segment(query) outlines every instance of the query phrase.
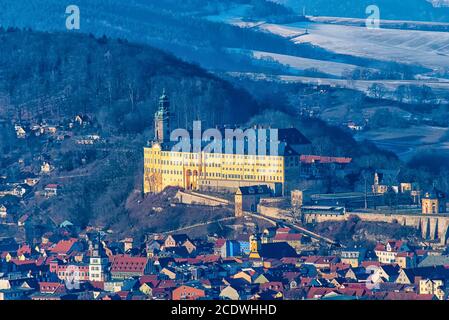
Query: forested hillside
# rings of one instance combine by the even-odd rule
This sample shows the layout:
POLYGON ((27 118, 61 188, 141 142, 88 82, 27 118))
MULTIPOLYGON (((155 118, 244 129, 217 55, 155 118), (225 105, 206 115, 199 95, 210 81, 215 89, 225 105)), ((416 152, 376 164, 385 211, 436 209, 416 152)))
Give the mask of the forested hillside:
MULTIPOLYGON (((254 59, 252 52, 256 51, 351 64, 358 66, 382 69, 389 69, 387 61, 352 56, 348 54, 336 54, 308 43, 294 43, 288 39, 272 33, 259 31, 252 27, 243 28, 230 22, 234 20, 258 24, 259 22, 280 23, 300 22, 305 20, 301 11, 295 13, 292 9, 267 0, 190 0, 179 3, 173 0, 150 1, 140 0, 121 1, 117 0, 80 0, 75 3, 80 9, 80 30, 71 32, 91 33, 98 37, 105 35, 109 37, 126 39, 131 42, 148 44, 172 53, 183 60, 197 64, 206 69, 221 74, 225 72, 245 72, 271 74, 298 74, 286 64, 270 59, 254 59)), ((32 0, 16 2, 0 0, 0 24, 6 28, 11 27, 30 28, 43 31, 66 31, 66 8, 73 3, 68 0, 32 0)), ((313 11, 315 5, 313 2, 306 7, 313 11)), ((365 7, 361 7, 360 15, 365 15, 365 7)), ((342 8, 355 9, 346 3, 342 8)), ((340 6, 332 2, 330 7, 340 6)), ((322 4, 318 9, 328 7, 322 4)))
POLYGON ((140 133, 151 125, 158 98, 165 87, 172 98, 172 112, 178 116, 175 120, 175 125, 184 127, 189 126, 194 119, 202 119, 206 124, 233 123, 245 121, 257 111, 257 105, 248 94, 234 88, 228 83, 209 74, 198 67, 184 63, 172 56, 153 48, 127 43, 119 40, 97 39, 88 36, 63 33, 57 34, 26 32, 11 29, 0 31, 1 50, 0 55, 1 74, 0 79, 1 115, 24 120, 44 116, 48 120, 57 120, 61 117, 73 116, 80 112, 95 115, 105 133, 140 133))
POLYGON ((244 122, 259 111, 259 106, 248 93, 234 88, 231 84, 212 75, 197 66, 187 64, 172 56, 157 49, 124 41, 70 33, 43 33, 13 29, 0 30, 0 147, 2 154, 0 161, 1 173, 14 183, 29 175, 22 170, 38 172, 43 161, 49 161, 56 169, 43 179, 38 190, 50 182, 63 185, 63 196, 52 199, 25 200, 20 211, 35 214, 36 226, 42 224, 39 217, 45 216, 60 222, 64 219, 68 219, 81 226, 96 222, 108 226, 127 225, 129 218, 125 206, 126 200, 134 191, 140 192, 142 169, 142 148, 152 136, 153 118, 159 97, 165 87, 171 99, 171 110, 174 116, 173 126, 185 128, 191 126, 193 120, 201 119, 205 127, 219 124, 244 122), (32 134, 26 139, 16 139, 13 124, 21 124, 28 132, 31 125, 44 123, 64 126, 78 114, 88 115, 91 124, 80 131, 72 131, 76 138, 86 134, 99 135, 103 141, 100 145, 86 146, 77 144, 74 137, 59 141, 55 138, 43 139, 32 134), (18 164, 19 157, 24 165, 18 164))
MULTIPOLYGON (((1 160, 2 173, 12 181, 23 179, 22 171, 24 167, 18 163, 18 159, 34 171, 38 170, 43 161, 49 161, 56 169, 50 176, 44 178, 41 184, 58 183, 64 186, 63 195, 57 198, 24 201, 22 211, 51 217, 57 221, 69 219, 82 227, 95 222, 114 229, 126 227, 133 213, 124 207, 128 198, 141 192, 142 162, 142 148, 147 140, 152 137, 152 119, 159 97, 164 87, 170 95, 175 126, 188 127, 194 119, 202 119, 205 127, 225 123, 244 123, 265 110, 285 107, 282 101, 274 99, 266 101, 264 107, 245 91, 236 89, 226 81, 219 79, 196 66, 184 63, 172 56, 154 48, 129 43, 125 41, 70 33, 44 33, 9 29, 0 31, 0 98, 0 118, 2 127, 0 143, 3 153, 1 160), (98 134, 104 142, 100 145, 86 146, 77 144, 71 139, 60 141, 53 139, 45 140, 31 136, 25 140, 16 138, 12 124, 22 124, 26 128, 33 124, 43 123, 60 124, 72 120, 76 114, 86 114, 93 120, 89 127, 73 134, 98 134)), ((297 120, 293 117, 290 125, 295 125, 307 133, 311 139, 317 141, 316 148, 327 154, 337 149, 344 153, 358 148, 352 137, 342 133, 339 129, 329 129, 323 124, 297 120), (348 149, 338 149, 340 145, 353 145, 348 149)), ((358 153, 362 159, 365 154, 378 163, 388 163, 380 152, 376 159, 376 149, 369 149, 358 153)), ((284 124, 270 115, 267 125, 279 126, 284 124)), ((137 214, 136 219, 145 218, 137 214)))
MULTIPOLYGON (((273 68, 263 68, 245 54, 229 52, 228 48, 235 48, 311 56, 319 54, 324 55, 325 51, 308 45, 295 45, 286 39, 267 33, 262 33, 246 28, 242 28, 224 23, 208 21, 207 17, 224 14, 229 10, 235 10, 243 17, 250 20, 284 21, 299 20, 301 17, 284 7, 265 0, 234 0, 230 1, 214 0, 207 1, 197 0, 184 1, 181 3, 170 0, 155 1, 137 0, 124 1, 118 0, 80 0, 75 3, 80 9, 81 24, 79 32, 95 34, 98 38, 104 35, 114 38, 122 38, 134 42, 148 44, 172 53, 184 60, 196 63, 209 70, 230 71, 253 71, 273 73, 273 68)), ((66 31, 66 8, 74 2, 67 0, 38 0, 18 1, 0 0, 0 24, 6 28, 11 26, 46 31, 66 31)))

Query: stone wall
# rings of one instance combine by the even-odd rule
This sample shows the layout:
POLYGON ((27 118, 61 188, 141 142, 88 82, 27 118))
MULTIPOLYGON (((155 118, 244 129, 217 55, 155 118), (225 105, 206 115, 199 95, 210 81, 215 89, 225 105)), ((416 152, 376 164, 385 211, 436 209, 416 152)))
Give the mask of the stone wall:
POLYGON ((377 213, 348 212, 343 215, 306 214, 304 216, 305 223, 317 223, 329 221, 346 221, 351 215, 359 217, 362 221, 375 222, 383 222, 392 223, 396 222, 404 226, 412 227, 418 229, 421 233, 423 239, 430 240, 439 240, 443 244, 448 244, 448 237, 449 215, 434 215, 412 214, 399 214, 377 213))
POLYGON ((257 212, 262 215, 266 216, 273 219, 284 219, 288 217, 289 217, 289 212, 288 210, 284 210, 276 207, 266 206, 259 204, 257 207, 257 212))
POLYGON ((229 204, 229 201, 224 199, 219 198, 207 195, 205 195, 193 192, 186 192, 178 191, 177 195, 176 193, 176 198, 180 203, 192 205, 217 206, 225 206, 229 204))

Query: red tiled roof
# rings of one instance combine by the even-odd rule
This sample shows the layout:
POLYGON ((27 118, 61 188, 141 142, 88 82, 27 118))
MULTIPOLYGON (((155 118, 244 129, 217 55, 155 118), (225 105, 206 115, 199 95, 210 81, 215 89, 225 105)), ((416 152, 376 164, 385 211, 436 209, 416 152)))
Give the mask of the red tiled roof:
POLYGON ((346 270, 352 267, 351 266, 351 265, 346 263, 340 262, 341 263, 337 263, 331 266, 331 271, 337 271, 346 270))
POLYGON ((50 249, 50 250, 52 253, 63 254, 67 254, 73 246, 78 240, 74 238, 72 238, 68 240, 62 240, 58 242, 55 246, 50 249))
POLYGON ((42 243, 38 246, 40 246, 40 249, 44 250, 48 250, 52 245, 53 247, 53 243, 49 242, 45 243, 42 243))
POLYGON ((279 233, 275 235, 274 240, 277 241, 300 241, 303 236, 302 234, 298 233, 279 233))
POLYGON ((320 287, 311 287, 307 293, 307 297, 308 299, 319 298, 331 292, 336 292, 336 289, 320 287))
POLYGON ((288 280, 291 281, 300 276, 301 274, 300 272, 296 272, 288 271, 289 272, 284 272, 283 274, 283 278, 288 280))
POLYGON ((125 300, 129 299, 130 293, 129 291, 119 291, 121 292, 117 292, 117 294, 120 298, 121 300, 125 300))
POLYGON ((50 293, 63 292, 65 291, 65 287, 62 283, 54 282, 39 282, 39 291, 42 293, 46 293, 46 292, 50 293))
POLYGON ((378 244, 375 246, 375 250, 380 251, 384 251, 388 250, 386 248, 388 244, 389 244, 393 252, 398 252, 404 243, 403 241, 399 240, 389 240, 385 245, 383 244, 378 244))
POLYGON ((100 290, 104 290, 104 282, 102 281, 89 281, 89 282, 92 286, 92 287, 100 290))
POLYGON ((17 251, 17 255, 19 256, 23 254, 31 254, 31 247, 29 245, 25 244, 21 246, 17 251))
POLYGON ((349 296, 360 297, 372 295, 371 291, 368 290, 364 288, 343 288, 337 289, 333 288, 313 287, 311 288, 310 288, 307 294, 307 299, 319 298, 332 292, 334 292, 338 294, 349 296))
POLYGON ((305 261, 305 263, 314 264, 332 264, 337 263, 337 257, 333 256, 308 256, 305 261))
MULTIPOLYGON (((233 262, 240 264, 243 262, 241 258, 235 257, 226 257, 228 258, 223 258, 223 263, 235 263, 233 262)), ((216 261, 218 261, 220 257, 216 257, 218 258, 216 261)))
POLYGON ((57 184, 49 184, 44 188, 48 189, 47 188, 51 189, 55 189, 59 188, 59 185, 57 184))
POLYGON ((382 244, 377 244, 374 249, 376 251, 384 251, 386 249, 384 245, 382 244))
POLYGON ((196 257, 203 263, 211 263, 216 262, 220 260, 220 257, 216 255, 201 255, 196 257))
POLYGON ((268 283, 261 284, 260 287, 261 290, 271 290, 281 292, 283 292, 284 288, 282 282, 266 282, 268 283))
POLYGON ((157 288, 162 289, 172 288, 177 287, 176 282, 173 280, 163 280, 161 281, 160 281, 157 287, 157 288))
POLYGON ((211 285, 212 285, 210 280, 208 279, 201 279, 200 281, 203 286, 206 286, 211 287, 211 285))
POLYGON ((202 263, 201 262, 201 260, 197 258, 176 258, 174 259, 176 263, 185 263, 193 265, 202 263))
POLYGON ((276 234, 288 233, 292 230, 291 229, 287 227, 282 227, 284 228, 280 228, 276 229, 276 234))
POLYGON ((382 264, 378 261, 362 261, 361 265, 365 268, 369 266, 376 266, 380 267, 381 265, 382 264))
POLYGON ((139 282, 142 286, 143 283, 147 283, 151 282, 151 283, 155 282, 159 283, 158 276, 156 275, 144 275, 139 278, 139 282))
POLYGON ((41 266, 45 264, 46 260, 46 258, 44 257, 40 257, 36 259, 36 264, 37 266, 41 266))
POLYGON ((319 156, 315 155, 301 155, 299 160, 303 163, 312 163, 316 162, 323 163, 332 163, 345 164, 349 164, 352 160, 352 158, 340 157, 319 156))
POLYGON ((412 292, 390 292, 386 294, 385 300, 432 300, 434 295, 430 294, 419 294, 412 292))
POLYGON ((111 272, 138 272, 143 274, 149 258, 143 257, 135 257, 124 255, 117 255, 112 257, 112 261, 111 272))
POLYGON ((362 289, 366 289, 366 283, 343 283, 343 286, 347 288, 351 288, 355 289, 353 288, 362 289))
POLYGON ((414 255, 414 253, 412 252, 400 252, 396 255, 399 257, 413 257, 414 255))
POLYGON ((300 286, 305 287, 310 285, 310 284, 313 280, 313 278, 309 277, 301 277, 300 280, 300 286))
POLYGON ((298 258, 288 257, 284 257, 283 259, 282 257, 280 261, 284 264, 295 264, 297 263, 299 259, 298 258))
POLYGON ((353 296, 360 297, 364 296, 371 295, 371 291, 370 291, 365 288, 355 288, 349 287, 351 288, 342 288, 338 289, 338 293, 348 296, 353 296))
POLYGON ((9 260, 16 265, 32 265, 32 264, 36 265, 36 260, 24 260, 14 259, 9 260))
POLYGON ((158 280, 148 280, 150 281, 146 281, 142 283, 141 284, 141 285, 146 284, 151 288, 153 289, 157 287, 160 281, 158 280))
POLYGON ((216 248, 220 248, 225 244, 226 240, 226 239, 219 238, 221 239, 217 239, 214 246, 216 248))

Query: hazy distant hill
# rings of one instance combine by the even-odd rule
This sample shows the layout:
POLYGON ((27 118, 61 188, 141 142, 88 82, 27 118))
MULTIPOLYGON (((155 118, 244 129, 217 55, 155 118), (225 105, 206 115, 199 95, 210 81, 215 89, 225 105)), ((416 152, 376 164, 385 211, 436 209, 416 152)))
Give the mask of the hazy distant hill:
MULTIPOLYGON (((243 9, 243 13, 246 17, 255 19, 275 17, 287 18, 294 13, 286 8, 265 0, 207 0, 190 0, 186 1, 170 0, 151 1, 143 0, 77 0, 76 5, 80 8, 81 26, 79 32, 123 38, 136 42, 149 44, 173 53, 184 60, 195 62, 209 69, 231 70, 246 67, 250 64, 244 57, 228 53, 226 48, 244 48, 264 51, 289 52, 295 51, 307 54, 306 46, 300 49, 284 39, 268 34, 262 34, 251 30, 209 21, 203 17, 219 14, 234 6, 243 9)), ((5 26, 30 27, 37 30, 51 30, 66 31, 66 7, 74 3, 70 0, 36 0, 18 1, 0 0, 0 25, 5 26)))
POLYGON ((280 3, 292 8, 297 12, 301 13, 305 11, 307 15, 316 15, 327 16, 344 17, 363 18, 367 17, 365 11, 368 6, 374 4, 378 6, 380 10, 382 19, 395 20, 441 21, 449 22, 449 8, 445 7, 434 7, 431 3, 426 0, 378 0, 374 2, 371 0, 274 0, 274 2, 280 3))

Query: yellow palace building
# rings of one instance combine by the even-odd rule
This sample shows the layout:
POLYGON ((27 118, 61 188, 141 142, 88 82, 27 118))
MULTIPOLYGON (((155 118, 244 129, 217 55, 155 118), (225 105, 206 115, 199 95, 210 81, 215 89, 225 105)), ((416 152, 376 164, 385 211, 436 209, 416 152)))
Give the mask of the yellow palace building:
MULTIPOLYGON (((274 129, 276 134, 272 134, 273 128, 263 135, 259 135, 260 130, 244 131, 246 135, 236 134, 234 140, 225 134, 222 143, 218 149, 206 151, 207 148, 203 148, 204 141, 200 141, 201 147, 194 152, 191 148, 185 151, 174 148, 175 142, 170 141, 170 102, 165 92, 159 99, 159 107, 155 115, 155 139, 144 148, 144 193, 157 193, 163 191, 166 187, 173 186, 189 190, 196 190, 226 192, 235 192, 238 187, 264 184, 268 186, 274 195, 284 195, 294 188, 295 183, 299 181, 300 169, 300 155, 310 150, 310 142, 296 129, 274 129), (237 138, 242 138, 243 149, 237 149, 237 138), (248 146, 253 142, 258 146, 254 150, 248 146), (222 147, 228 143, 232 144, 231 148, 222 147), (267 152, 268 147, 272 151, 274 147, 276 152, 267 152), (264 148, 266 152, 258 152, 264 148), (248 132, 253 133, 252 137, 248 132)), ((189 138, 190 144, 195 145, 194 139, 189 138)), ((222 131, 224 129, 213 129, 222 131)))

